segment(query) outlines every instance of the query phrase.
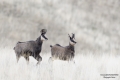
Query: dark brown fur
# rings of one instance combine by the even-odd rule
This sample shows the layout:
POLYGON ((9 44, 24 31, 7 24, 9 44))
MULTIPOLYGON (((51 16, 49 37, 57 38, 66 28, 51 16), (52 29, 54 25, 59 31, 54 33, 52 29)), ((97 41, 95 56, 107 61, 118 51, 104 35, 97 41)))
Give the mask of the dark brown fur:
POLYGON ((68 61, 73 59, 75 54, 74 55, 75 51, 74 53, 74 47, 75 46, 71 45, 64 47, 58 45, 54 45, 53 47, 52 45, 51 52, 52 58, 54 59, 67 60, 68 61))
POLYGON ((41 36, 39 37, 34 41, 18 42, 14 48, 16 55, 17 61, 17 63, 19 59, 22 55, 27 61, 28 63, 29 61, 29 56, 33 56, 38 62, 37 64, 40 64, 38 63, 42 61, 42 56, 41 58, 40 54, 42 47, 43 40, 42 42, 41 37, 42 36, 43 36, 47 39, 44 35, 46 33, 45 31, 43 35, 43 32, 41 32, 41 36))
MULTIPOLYGON (((75 55, 74 45, 73 45, 69 43, 69 45, 65 47, 62 46, 58 44, 54 45, 55 46, 50 45, 51 49, 51 56, 53 57, 50 57, 50 61, 52 58, 52 60, 56 60, 57 59, 62 60, 69 61, 73 59, 75 55)), ((74 36, 70 37, 69 35, 71 41, 74 43, 75 43, 77 42, 73 41, 74 36)))

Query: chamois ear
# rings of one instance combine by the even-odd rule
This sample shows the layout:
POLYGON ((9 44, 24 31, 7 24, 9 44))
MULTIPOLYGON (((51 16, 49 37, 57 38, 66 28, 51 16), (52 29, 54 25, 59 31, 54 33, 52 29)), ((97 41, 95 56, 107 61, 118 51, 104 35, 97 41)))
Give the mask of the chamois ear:
POLYGON ((46 34, 47 30, 48 29, 43 29, 39 32, 42 34, 46 34))
POLYGON ((72 40, 74 38, 75 40, 75 35, 76 34, 72 33, 72 40))

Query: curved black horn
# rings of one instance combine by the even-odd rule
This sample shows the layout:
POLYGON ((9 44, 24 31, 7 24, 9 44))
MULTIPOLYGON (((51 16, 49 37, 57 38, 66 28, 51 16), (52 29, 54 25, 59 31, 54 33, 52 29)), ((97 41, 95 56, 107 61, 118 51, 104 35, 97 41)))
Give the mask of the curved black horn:
POLYGON ((76 39, 75 38, 75 35, 76 34, 72 33, 72 38, 76 39))
POLYGON ((72 37, 68 34, 68 35, 70 38, 72 37))

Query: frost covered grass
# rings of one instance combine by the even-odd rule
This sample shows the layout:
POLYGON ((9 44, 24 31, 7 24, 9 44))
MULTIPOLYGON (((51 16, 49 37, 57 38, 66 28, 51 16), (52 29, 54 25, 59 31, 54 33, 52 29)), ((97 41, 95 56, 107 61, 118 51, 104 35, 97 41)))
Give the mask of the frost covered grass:
MULTIPOLYGON (((19 41, 23 41, 34 40, 40 35, 39 32, 42 28, 46 28, 48 31, 47 33, 49 40, 44 43, 41 55, 43 59, 40 65, 36 66, 37 61, 34 58, 30 57, 30 62, 28 66, 25 60, 22 56, 17 64, 16 57, 13 49, 3 48, 0 49, 0 80, 107 80, 108 78, 103 78, 102 74, 119 74, 113 78, 108 79, 115 80, 120 80, 120 55, 116 55, 120 53, 120 46, 119 48, 120 42, 120 11, 119 6, 120 0, 64 0, 0 0, 0 37, 1 35, 0 42, 0 47, 13 47, 19 41), (50 56, 50 48, 48 45, 52 45, 58 43, 64 46, 66 46, 68 42, 67 33, 75 33, 77 43, 75 49, 76 54, 75 59, 75 65, 71 62, 66 62, 57 60, 50 64, 48 60, 50 56)), ((105 76, 108 77, 110 76, 105 76)))
POLYGON ((118 76, 113 76, 116 78, 110 78, 108 79, 115 80, 120 80, 120 75, 119 77, 120 71, 120 58, 119 56, 109 55, 104 55, 104 54, 97 56, 95 56, 91 54, 84 55, 82 54, 76 55, 75 60, 75 64, 74 64, 71 62, 69 62, 57 60, 52 63, 49 63, 48 60, 50 56, 50 53, 46 54, 42 53, 41 55, 43 59, 40 65, 38 66, 36 66, 36 62, 37 62, 34 58, 30 57, 30 60, 29 65, 27 65, 25 60, 22 56, 17 64, 16 59, 16 58, 15 54, 13 50, 9 49, 5 48, 7 49, 0 49, 1 52, 0 53, 1 54, 0 61, 0 80, 106 80, 106 78, 102 78, 104 77, 100 75, 103 74, 118 74, 118 76))

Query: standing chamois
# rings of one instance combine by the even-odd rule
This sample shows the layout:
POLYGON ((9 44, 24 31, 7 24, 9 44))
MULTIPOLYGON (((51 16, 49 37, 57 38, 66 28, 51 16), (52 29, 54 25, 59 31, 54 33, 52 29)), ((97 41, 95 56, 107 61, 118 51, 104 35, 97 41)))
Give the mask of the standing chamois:
POLYGON ((75 39, 75 34, 72 34, 72 38, 68 33, 70 41, 68 46, 64 47, 58 44, 54 45, 55 46, 50 45, 51 49, 51 56, 53 56, 48 59, 51 60, 53 61, 57 59, 60 60, 69 61, 73 59, 75 55, 74 44, 75 46, 76 42, 74 39, 75 39))
POLYGON ((44 40, 48 40, 48 39, 45 35, 47 31, 46 29, 43 29, 39 32, 41 32, 41 34, 34 42, 33 40, 24 42, 18 42, 14 48, 14 50, 16 54, 17 62, 18 62, 20 57, 23 56, 26 60, 28 64, 29 62, 29 56, 31 56, 35 58, 38 62, 36 63, 39 64, 42 60, 42 56, 41 58, 40 53, 42 48, 42 44, 44 40))

